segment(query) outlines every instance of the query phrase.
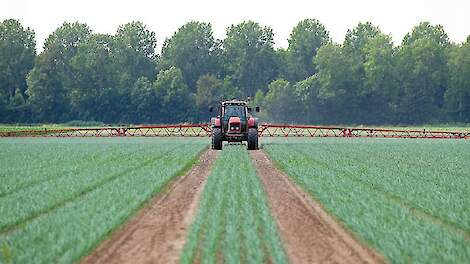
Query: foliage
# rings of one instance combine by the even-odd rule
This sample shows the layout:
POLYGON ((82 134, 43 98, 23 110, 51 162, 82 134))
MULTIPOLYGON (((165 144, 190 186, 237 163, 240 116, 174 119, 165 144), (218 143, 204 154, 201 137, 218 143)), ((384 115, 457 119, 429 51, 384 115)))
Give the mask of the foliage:
POLYGON ((444 103, 444 95, 448 80, 447 49, 449 45, 448 37, 441 26, 433 26, 426 22, 420 24, 413 29, 412 33, 406 35, 398 53, 398 69, 401 86, 399 91, 398 108, 398 117, 400 122, 412 123, 415 122, 429 122, 439 114, 440 109, 444 103))
POLYGON ((114 104, 116 97, 116 93, 113 88, 117 86, 116 80, 113 78, 116 74, 117 70, 113 65, 113 52, 110 47, 113 43, 113 37, 109 35, 103 35, 97 34, 89 37, 86 42, 79 46, 77 54, 72 58, 70 63, 72 70, 75 74, 74 80, 70 88, 70 107, 77 114, 77 118, 83 120, 96 120, 102 118, 103 121, 109 121, 107 117, 118 114, 118 110, 114 104), (103 113, 109 113, 103 116, 103 113))
POLYGON ((197 82, 196 103, 200 113, 207 121, 211 117, 207 115, 210 113, 208 111, 209 107, 213 107, 217 105, 220 100, 221 102, 224 98, 227 98, 223 81, 219 79, 213 75, 208 74, 200 77, 197 82))
POLYGON ((160 100, 160 102, 162 107, 160 112, 161 116, 160 120, 164 122, 182 122, 190 120, 192 111, 195 108, 194 95, 189 92, 189 88, 184 81, 181 71, 178 68, 172 67, 167 70, 162 70, 158 75, 154 84, 158 96, 160 100))
POLYGON ((143 76, 149 79, 155 78, 156 72, 156 63, 155 61, 157 56, 155 51, 156 45, 156 38, 155 33, 147 29, 145 25, 141 22, 130 22, 119 27, 114 37, 115 41, 114 46, 115 52, 114 57, 121 73, 117 77, 119 81, 119 87, 125 92, 132 86, 137 79, 143 76))
POLYGON ((64 23, 47 38, 43 51, 35 56, 34 32, 25 28, 16 20, 10 19, 0 22, 0 122, 65 122, 76 119, 113 123, 147 122, 154 123, 196 122, 208 120, 207 107, 220 99, 257 97, 265 110, 259 115, 268 121, 334 124, 413 124, 455 122, 469 122, 470 110, 468 76, 468 59, 470 51, 468 43, 452 44, 442 26, 423 22, 414 27, 404 38, 400 45, 394 45, 391 38, 370 22, 359 23, 347 32, 343 43, 333 43, 325 26, 317 19, 304 19, 293 28, 289 38, 289 46, 285 49, 274 49, 274 30, 253 21, 245 21, 227 28, 225 40, 214 39, 211 23, 192 21, 182 26, 169 38, 165 40, 160 55, 156 50, 157 37, 143 23, 135 21, 119 26, 117 32, 111 35, 94 34, 85 23, 64 23), (289 82, 289 88, 270 92, 280 78, 289 82), (279 115, 273 103, 288 110, 279 115), (288 111, 295 111, 298 115, 290 115, 288 111))
POLYGON ((330 42, 329 32, 326 29, 317 19, 304 19, 297 24, 293 29, 290 35, 289 44, 287 51, 287 64, 288 72, 286 77, 290 81, 299 81, 307 78, 315 73, 315 67, 313 63, 313 59, 316 55, 318 49, 322 46, 330 42))
POLYGON ((299 117, 296 113, 298 113, 299 107, 297 100, 300 97, 295 93, 295 88, 287 81, 282 79, 278 79, 271 82, 268 87, 268 91, 265 96, 263 100, 263 108, 267 113, 270 118, 284 122, 289 122, 290 120, 294 120, 299 117))
POLYGON ((166 40, 163 46, 162 53, 162 68, 167 68, 173 65, 181 70, 186 83, 192 92, 196 92, 196 83, 201 76, 208 74, 216 75, 221 71, 220 64, 220 41, 214 39, 211 24, 192 21, 182 26, 171 38, 166 40))
POLYGON ((257 23, 252 21, 248 21, 235 25, 230 26, 227 30, 227 36, 224 40, 223 44, 224 52, 224 58, 228 74, 232 75, 236 83, 242 90, 244 96, 254 96, 257 90, 266 91, 268 83, 274 79, 278 71, 278 61, 273 47, 274 43, 272 29, 268 27, 263 27, 257 23))
POLYGON ((153 84, 145 77, 140 77, 135 83, 132 89, 131 94, 131 104, 134 108, 130 111, 133 113, 132 119, 138 122, 150 122, 155 121, 160 109, 159 99, 157 94, 157 90, 153 84))
POLYGON ((154 78, 156 73, 155 54, 156 39, 154 33, 149 31, 141 22, 132 22, 119 27, 116 35, 92 34, 87 25, 76 23, 66 23, 49 37, 45 45, 45 49, 38 57, 34 68, 30 73, 28 79, 30 100, 36 119, 43 121, 64 121, 73 118, 105 121, 105 122, 129 120, 128 112, 130 104, 130 91, 137 79, 141 77, 154 78))
MULTIPOLYGON (((5 170, 0 171, 2 182, 0 193, 0 245, 8 245, 12 262, 17 263, 29 262, 32 258, 37 263, 74 263, 86 254, 138 209, 145 201, 163 189, 169 181, 186 170, 196 159, 198 154, 207 147, 207 142, 198 140, 138 139, 101 139, 97 141, 93 139, 72 140, 68 139, 8 139, 0 142, 3 151, 0 155, 0 164, 5 170)), ((6 256, 0 255, 0 262, 4 261, 6 256)))
POLYGON ((453 48, 450 53, 449 66, 449 86, 445 93, 445 100, 447 109, 455 118, 464 122, 470 122, 470 35, 465 43, 458 47, 453 48))
POLYGON ((351 65, 348 57, 340 45, 330 43, 320 48, 315 59, 316 66, 318 72, 316 76, 319 86, 317 98, 323 102, 323 106, 329 119, 333 122, 343 123, 351 119, 354 112, 352 110, 356 104, 354 94, 354 80, 350 78, 354 75, 354 71, 351 65))
POLYGON ((187 241, 182 254, 181 263, 191 263, 203 261, 205 263, 213 263, 222 261, 226 263, 263 263, 267 262, 276 263, 286 263, 287 259, 278 234, 276 223, 271 215, 260 180, 256 175, 255 169, 245 147, 227 145, 216 162, 205 186, 196 217, 187 236, 187 241))
POLYGON ((350 140, 338 139, 298 140, 292 139, 282 143, 273 140, 264 144, 264 148, 275 162, 296 182, 325 206, 328 211, 339 219, 351 230, 370 245, 377 249, 393 263, 409 262, 463 262, 470 257, 468 238, 470 231, 470 225, 468 221, 470 214, 467 201, 470 184, 468 161, 470 157, 468 142, 376 139, 360 139, 350 140))
POLYGON ((70 118, 70 99, 67 95, 71 84, 73 80, 71 67, 70 63, 72 58, 77 54, 80 44, 86 41, 92 32, 87 25, 78 23, 65 23, 50 35, 47 39, 44 46, 44 50, 36 59, 35 66, 27 76, 28 88, 27 92, 34 116, 34 121, 39 120, 49 122, 65 121, 70 118))
POLYGON ((24 28, 18 20, 8 19, 0 22, 0 108, 0 112, 8 111, 4 117, 0 113, 0 120, 8 120, 6 117, 10 115, 16 115, 20 121, 26 117, 17 116, 23 114, 14 111, 25 104, 27 97, 25 93, 27 88, 26 79, 27 74, 33 66, 36 54, 36 50, 35 35, 33 31, 28 28, 24 28))
POLYGON ((65 123, 64 124, 65 127, 103 127, 105 124, 101 122, 95 121, 90 121, 76 120, 72 120, 65 123))

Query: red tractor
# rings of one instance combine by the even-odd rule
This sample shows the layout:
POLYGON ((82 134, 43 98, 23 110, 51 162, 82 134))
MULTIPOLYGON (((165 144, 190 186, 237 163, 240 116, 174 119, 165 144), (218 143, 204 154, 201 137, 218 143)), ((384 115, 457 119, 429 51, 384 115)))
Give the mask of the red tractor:
MULTIPOLYGON (((212 135, 212 149, 220 150, 222 149, 223 141, 234 142, 241 142, 246 141, 248 150, 254 150, 258 149, 258 120, 252 116, 252 109, 248 105, 248 101, 234 100, 220 102, 218 109, 218 117, 211 117, 212 135)), ((259 107, 256 107, 254 111, 259 112, 259 107)), ((212 112, 213 108, 208 109, 212 112)))

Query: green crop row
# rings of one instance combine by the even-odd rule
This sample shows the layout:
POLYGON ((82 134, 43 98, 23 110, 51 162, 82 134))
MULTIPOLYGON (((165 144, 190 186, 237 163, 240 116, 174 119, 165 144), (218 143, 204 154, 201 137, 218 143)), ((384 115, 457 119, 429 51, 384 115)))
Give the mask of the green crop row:
POLYGON ((12 133, 21 131, 22 135, 38 135, 38 133, 42 132, 46 132, 47 130, 51 130, 64 129, 72 127, 64 124, 62 124, 36 125, 29 126, 25 125, 1 125, 0 123, 0 133, 7 133, 12 134, 12 133))
POLYGON ((271 215, 260 180, 257 176, 254 166, 244 146, 226 146, 214 166, 205 186, 196 217, 187 236, 187 241, 182 256, 181 263, 191 263, 195 262, 210 263, 220 262, 229 263, 286 263, 286 256, 280 241, 275 222, 271 215))
POLYGON ((291 139, 286 142, 274 141, 264 144, 264 148, 275 162, 302 187, 325 205, 326 209, 335 216, 351 230, 393 262, 442 263, 461 263, 470 259, 470 231, 469 227, 470 211, 468 200, 470 187, 470 142, 464 141, 442 140, 346 139, 326 139, 304 140, 291 139))
MULTIPOLYGON (((162 190, 171 179, 185 171, 197 158, 198 154, 207 147, 207 142, 202 140, 130 139, 82 139, 78 140, 68 139, 13 139, 18 146, 28 145, 33 150, 39 140, 49 146, 51 151, 62 151, 62 155, 69 158, 60 161, 65 164, 59 171, 69 166, 71 172, 50 178, 46 178, 44 182, 36 181, 28 186, 6 194, 0 198, 0 222, 2 226, 0 233, 0 262, 25 263, 73 263, 89 252, 114 229, 123 222, 154 194, 162 190), (79 142, 88 146, 80 149, 86 153, 95 151, 100 153, 96 157, 77 164, 74 160, 77 155, 83 158, 87 154, 73 154, 69 145, 79 142)), ((36 171, 41 172, 41 166, 32 166, 37 169, 30 172, 33 176, 36 171)), ((0 141, 0 145, 10 145, 10 140, 0 141)), ((45 147, 43 159, 48 159, 49 154, 45 147)), ((14 155, 14 149, 10 146, 10 150, 14 155)), ((19 151, 23 151, 23 147, 19 147, 19 151)), ((56 168, 52 165, 51 170, 56 168)))
POLYGON ((117 144, 109 144, 99 139, 88 139, 84 141, 80 139, 68 139, 67 144, 63 144, 63 139, 58 139, 52 138, 35 140, 20 138, 14 138, 10 139, 0 139, 2 150, 0 154, 0 165, 3 169, 0 172, 0 177, 2 180, 2 185, 0 185, 0 197, 31 186, 35 184, 42 183, 52 180, 59 177, 70 176, 76 177, 79 173, 84 173, 84 170, 89 170, 116 159, 124 159, 130 154, 139 150, 145 149, 143 143, 124 141, 117 144))

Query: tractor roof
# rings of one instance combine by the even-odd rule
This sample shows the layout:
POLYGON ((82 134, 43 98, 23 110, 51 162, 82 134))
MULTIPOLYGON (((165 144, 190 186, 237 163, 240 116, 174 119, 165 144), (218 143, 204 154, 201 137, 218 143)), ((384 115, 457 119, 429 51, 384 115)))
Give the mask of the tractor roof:
POLYGON ((229 105, 235 105, 246 106, 247 104, 247 102, 245 101, 233 99, 234 100, 225 101, 221 102, 222 106, 229 105))

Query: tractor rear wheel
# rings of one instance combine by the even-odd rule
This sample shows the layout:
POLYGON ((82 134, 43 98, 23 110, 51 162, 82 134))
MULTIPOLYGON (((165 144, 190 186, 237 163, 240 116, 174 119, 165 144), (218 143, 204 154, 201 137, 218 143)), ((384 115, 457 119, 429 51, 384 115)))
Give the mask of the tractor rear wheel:
POLYGON ((221 150, 222 148, 222 133, 221 128, 213 128, 212 131, 212 149, 217 150, 221 150))
POLYGON ((258 132, 257 128, 249 128, 248 133, 248 137, 247 141, 248 145, 248 150, 254 150, 258 149, 258 132))

